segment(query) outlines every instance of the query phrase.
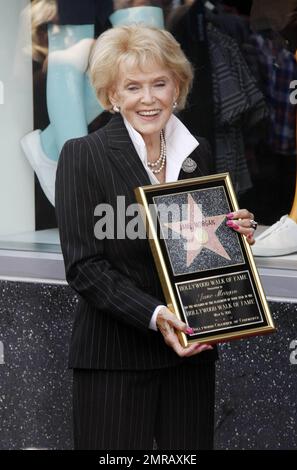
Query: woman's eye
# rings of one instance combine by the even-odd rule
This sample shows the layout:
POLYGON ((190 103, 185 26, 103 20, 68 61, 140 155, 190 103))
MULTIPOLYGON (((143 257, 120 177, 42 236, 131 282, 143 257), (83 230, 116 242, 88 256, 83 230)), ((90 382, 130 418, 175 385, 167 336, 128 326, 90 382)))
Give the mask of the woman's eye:
POLYGON ((157 87, 161 87, 165 86, 165 82, 157 82, 156 85, 157 87))
POLYGON ((134 91, 138 90, 138 87, 136 86, 129 86, 127 87, 128 91, 134 91))

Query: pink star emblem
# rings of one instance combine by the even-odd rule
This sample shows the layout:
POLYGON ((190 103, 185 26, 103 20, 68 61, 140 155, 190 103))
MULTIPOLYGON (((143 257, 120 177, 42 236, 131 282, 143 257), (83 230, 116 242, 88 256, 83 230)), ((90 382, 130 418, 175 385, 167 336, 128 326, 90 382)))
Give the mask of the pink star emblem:
POLYGON ((215 216, 204 217, 200 209, 199 205, 197 205, 190 193, 188 196, 188 211, 187 219, 182 221, 164 224, 173 231, 181 235, 186 241, 185 246, 185 250, 187 254, 187 268, 191 265, 195 258, 199 255, 203 248, 206 248, 229 260, 231 259, 216 235, 216 231, 225 219, 226 217, 224 214, 215 216))

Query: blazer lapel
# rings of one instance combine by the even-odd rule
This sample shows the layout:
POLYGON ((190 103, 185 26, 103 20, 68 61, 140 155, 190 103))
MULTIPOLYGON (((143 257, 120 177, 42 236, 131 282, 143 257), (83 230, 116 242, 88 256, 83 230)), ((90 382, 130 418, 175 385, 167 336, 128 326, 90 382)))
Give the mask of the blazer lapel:
MULTIPOLYGON (((149 177, 140 159, 132 142, 121 115, 119 114, 115 114, 104 128, 108 141, 109 157, 117 170, 120 177, 129 182, 129 186, 134 188, 151 184, 149 177)), ((185 160, 190 160, 185 167, 186 171, 182 168, 179 174, 178 180, 201 176, 207 173, 201 164, 200 157, 205 157, 205 150, 203 145, 200 145, 185 160), (192 163, 194 169, 190 172, 192 163)))
POLYGON ((127 181, 134 188, 151 184, 147 173, 140 158, 137 153, 126 128, 122 116, 119 114, 115 114, 111 119, 109 123, 104 127, 108 140, 108 144, 110 152, 110 157, 120 176, 127 181))
POLYGON ((199 177, 211 174, 211 169, 209 166, 209 162, 211 162, 211 157, 210 148, 207 142, 204 138, 199 138, 199 146, 194 149, 194 150, 184 161, 181 168, 178 179, 185 179, 199 177))

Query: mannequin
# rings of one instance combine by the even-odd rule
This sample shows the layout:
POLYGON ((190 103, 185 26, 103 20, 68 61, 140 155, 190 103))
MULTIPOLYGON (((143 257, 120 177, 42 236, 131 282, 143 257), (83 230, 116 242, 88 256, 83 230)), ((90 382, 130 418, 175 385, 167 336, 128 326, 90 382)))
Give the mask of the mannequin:
MULTIPOLYGON (((291 51, 295 53, 295 59, 297 62, 297 0, 288 0, 285 2, 279 2, 279 0, 254 0, 251 13, 251 25, 254 30, 272 29, 280 33, 286 41, 291 51)), ((253 253, 257 256, 278 256, 285 255, 297 252, 297 166, 296 169, 296 180, 295 193, 291 209, 288 215, 284 215, 281 219, 266 230, 256 238, 256 243, 253 247, 253 253)), ((296 142, 296 150, 297 148, 297 140, 296 142)))
MULTIPOLYGON (((86 135, 88 131, 88 125, 98 116, 102 113, 103 109, 99 104, 89 80, 87 73, 89 55, 94 41, 94 24, 61 25, 54 21, 54 14, 52 23, 48 24, 47 92, 47 105, 50 122, 49 126, 43 131, 38 129, 24 136, 21 141, 22 148, 29 162, 36 173, 42 188, 49 201, 54 205, 55 193, 55 181, 58 157, 64 144, 69 139, 86 135)), ((164 27, 163 12, 159 7, 139 6, 137 7, 119 9, 110 15, 109 19, 112 26, 140 22, 162 28, 164 27)), ((53 0, 42 0, 33 4, 33 16, 35 4, 40 9, 40 3, 54 5, 53 0)), ((53 7, 53 13, 58 11, 53 7)), ((137 1, 137 4, 146 3, 137 1)))

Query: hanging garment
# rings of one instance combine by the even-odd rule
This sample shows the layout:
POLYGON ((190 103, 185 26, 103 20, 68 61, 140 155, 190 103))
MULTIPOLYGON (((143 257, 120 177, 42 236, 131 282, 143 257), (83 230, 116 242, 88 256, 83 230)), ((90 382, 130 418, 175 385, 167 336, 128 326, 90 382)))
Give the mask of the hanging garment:
POLYGON ((226 34, 236 40, 237 43, 240 47, 248 40, 251 33, 249 22, 249 20, 245 17, 229 13, 225 13, 220 9, 218 9, 218 13, 208 12, 206 14, 206 19, 210 22, 222 32, 226 34))
POLYGON ((244 132, 266 117, 267 110, 263 95, 258 88, 242 55, 235 41, 209 23, 208 31, 209 46, 212 68, 213 95, 215 110, 216 169, 217 172, 229 171, 236 193, 244 192, 252 186, 251 180, 245 155, 244 140, 244 132))
POLYGON ((283 46, 276 33, 269 31, 265 33, 252 35, 249 43, 251 47, 247 50, 245 55, 247 60, 252 66, 260 87, 264 94, 269 108, 269 123, 266 142, 274 153, 286 155, 294 155, 296 142, 296 106, 291 102, 290 97, 292 90, 290 87, 291 82, 297 78, 297 65, 293 54, 283 46), (255 70, 255 64, 258 66, 255 70))

